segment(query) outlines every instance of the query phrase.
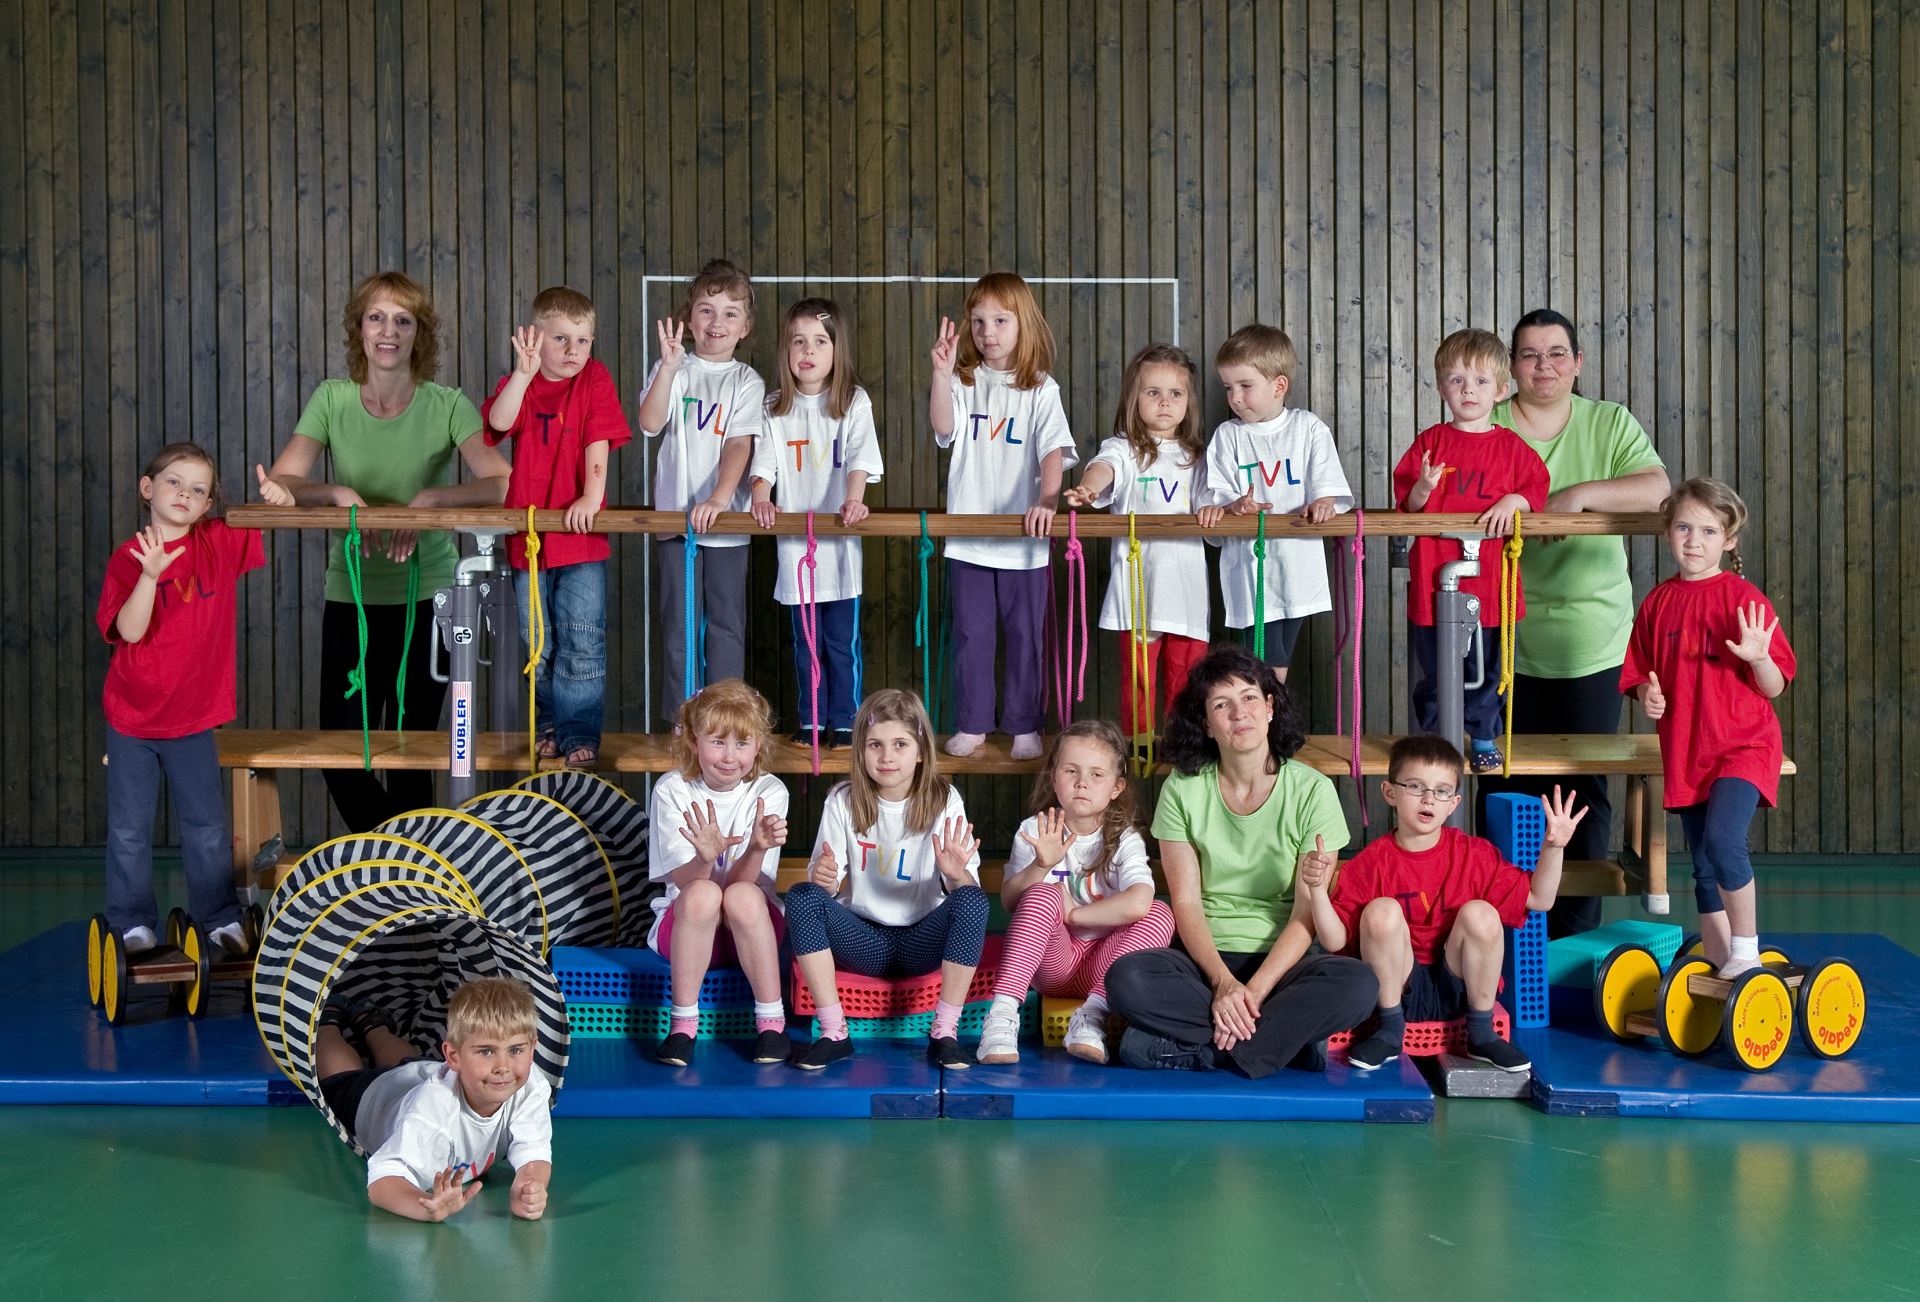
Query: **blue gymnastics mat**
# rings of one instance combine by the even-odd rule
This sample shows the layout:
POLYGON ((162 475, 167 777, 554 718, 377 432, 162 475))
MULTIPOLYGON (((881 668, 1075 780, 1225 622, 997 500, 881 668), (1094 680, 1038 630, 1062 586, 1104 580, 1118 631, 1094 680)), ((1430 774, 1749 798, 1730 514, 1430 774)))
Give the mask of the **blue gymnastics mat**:
POLYGON ((565 1083, 554 1112, 559 1117, 931 1119, 940 1116, 941 1072, 927 1061, 924 1041, 860 1040, 852 1057, 818 1072, 801 1071, 784 1064, 756 1064, 745 1058, 751 1042, 701 1038, 687 1068, 666 1068, 651 1060, 655 1042, 624 1039, 573 1040, 565 1083))
POLYGON ((304 1096, 275 1068, 255 1027, 244 983, 214 986, 207 1016, 197 1021, 170 1012, 164 988, 135 988, 130 994, 125 1021, 116 1029, 86 1003, 85 990, 85 923, 61 925, 0 954, 0 1068, 0 1104, 262 1105, 304 1103, 304 1096))
POLYGON ((1763 938, 1802 963, 1839 955, 1858 967, 1867 990, 1867 1019, 1858 1047, 1845 1059, 1823 1061, 1807 1052, 1796 1040, 1777 1067, 1764 1073, 1747 1073, 1719 1048, 1691 1061, 1670 1053, 1656 1041, 1628 1044, 1615 1041, 1592 1022, 1517 1031, 1514 1036, 1534 1058, 1533 1102, 1549 1114, 1781 1121, 1920 1122, 1920 958, 1883 936, 1871 934, 1768 934, 1763 938))
POLYGON ((1337 1059, 1322 1073, 1285 1070, 1256 1082, 1234 1072, 1143 1071, 1116 1065, 1100 1066, 1071 1057, 1065 1050, 1023 1046, 1019 1064, 978 1065, 968 1071, 944 1073, 944 1116, 952 1118, 985 1120, 1097 1119, 1225 1121, 1325 1121, 1429 1122, 1434 1116, 1434 1097, 1412 1059, 1404 1057, 1372 1073, 1356 1072, 1337 1059))

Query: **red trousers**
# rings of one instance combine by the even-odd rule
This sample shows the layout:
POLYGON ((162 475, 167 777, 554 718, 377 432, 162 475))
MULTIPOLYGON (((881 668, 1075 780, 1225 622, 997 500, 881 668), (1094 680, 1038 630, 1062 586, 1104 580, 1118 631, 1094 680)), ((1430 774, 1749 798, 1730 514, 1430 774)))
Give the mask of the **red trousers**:
POLYGON ((1123 735, 1129 737, 1157 730, 1158 723, 1166 717, 1170 702, 1184 686, 1192 668, 1208 652, 1209 642, 1166 632, 1145 645, 1146 671, 1143 677, 1136 662, 1140 652, 1130 631, 1119 632, 1121 693, 1120 728, 1123 735))

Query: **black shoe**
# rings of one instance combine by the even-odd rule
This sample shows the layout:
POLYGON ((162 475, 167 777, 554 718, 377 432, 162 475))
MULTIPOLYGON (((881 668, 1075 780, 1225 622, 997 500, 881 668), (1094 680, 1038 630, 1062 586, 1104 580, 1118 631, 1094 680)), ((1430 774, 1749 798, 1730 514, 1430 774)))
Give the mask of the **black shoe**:
POLYGON ((853 744, 853 734, 851 729, 842 728, 833 730, 827 734, 826 744, 830 749, 839 750, 850 749, 853 744))
POLYGON ((758 1033, 750 1060, 758 1065, 785 1062, 792 1050, 792 1042, 784 1031, 765 1030, 758 1033))
POLYGON ((828 734, 823 730, 816 730, 812 725, 803 725, 792 734, 791 740, 798 746, 810 748, 813 744, 815 736, 819 735, 823 748, 828 744, 828 734))
POLYGON ((1309 1072, 1324 1072, 1327 1066, 1326 1043, 1324 1039, 1307 1043, 1286 1066, 1290 1069, 1309 1072))
POLYGON ((1190 1044, 1153 1034, 1137 1026, 1129 1026, 1121 1036, 1117 1049, 1119 1062, 1136 1069, 1210 1071, 1216 1067, 1213 1045, 1207 1044, 1190 1044))
POLYGON ((968 1070, 975 1063, 961 1047, 955 1036, 936 1037, 930 1038, 927 1053, 929 1062, 936 1067, 955 1070, 968 1070))
POLYGON ((655 1053, 655 1061, 659 1064, 676 1067, 686 1067, 690 1062, 695 1042, 694 1037, 682 1032, 670 1033, 662 1042, 655 1053))
POLYGON ((1532 1061, 1526 1053, 1507 1041, 1496 1038, 1484 1042, 1468 1044, 1468 1057, 1488 1064, 1504 1072, 1518 1073, 1530 1070, 1532 1061))
POLYGON ((822 1037, 805 1046, 797 1046, 792 1049, 788 1060, 791 1065, 801 1070, 818 1071, 837 1061, 850 1057, 853 1052, 853 1044, 850 1036, 835 1040, 822 1037))
POLYGON ((1374 1070, 1398 1058, 1402 1048, 1401 1042, 1376 1033, 1357 1043, 1350 1045, 1347 1056, 1349 1065, 1355 1069, 1367 1071, 1374 1070))
POLYGON ((384 1010, 364 1001, 352 1005, 348 1013, 344 1030, 350 1040, 356 1040, 364 1049, 367 1045, 370 1033, 375 1028, 383 1029, 397 1036, 400 1032, 384 1010))

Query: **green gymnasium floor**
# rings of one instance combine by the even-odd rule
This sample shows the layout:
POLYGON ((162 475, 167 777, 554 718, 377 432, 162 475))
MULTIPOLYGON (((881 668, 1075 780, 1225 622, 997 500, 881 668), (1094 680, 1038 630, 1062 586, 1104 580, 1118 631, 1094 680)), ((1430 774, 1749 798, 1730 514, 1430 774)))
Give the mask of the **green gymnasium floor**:
MULTIPOLYGON (((727 1298, 1287 1298, 1550 1299, 1819 1297, 1837 1302, 1919 1294, 1920 1129, 1901 1127, 1549 1118, 1519 1103, 1442 1101, 1433 1125, 563 1121, 557 1124, 555 1193, 545 1222, 515 1223, 493 1190, 447 1226, 412 1225, 369 1209, 360 1166, 314 1115, 297 1109, 0 1108, 6 1210, 0 1213, 0 1275, 7 1297, 328 1298, 465 1295, 536 1299, 727 1298)), ((1920 880, 1909 867, 1761 865, 1763 921, 1778 930, 1879 931, 1920 952, 1920 880)), ((84 858, 0 856, 0 949, 92 909, 97 886, 84 858)))

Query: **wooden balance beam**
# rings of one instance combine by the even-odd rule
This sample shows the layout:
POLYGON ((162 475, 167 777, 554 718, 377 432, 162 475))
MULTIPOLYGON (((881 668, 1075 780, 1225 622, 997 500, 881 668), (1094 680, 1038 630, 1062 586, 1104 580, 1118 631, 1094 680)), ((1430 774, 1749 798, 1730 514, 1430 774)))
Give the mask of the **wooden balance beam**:
MULTIPOLYGON (((1515 738, 1512 772, 1524 776, 1620 775, 1627 778, 1623 861, 1568 861, 1561 892, 1570 895, 1625 895, 1633 882, 1650 897, 1667 895, 1667 823, 1663 808, 1663 772, 1657 737, 1650 734, 1538 735, 1515 738)), ((256 857, 282 834, 278 773, 283 770, 351 769, 362 765, 362 736, 354 731, 221 729, 216 736, 221 765, 232 770, 233 854, 237 881, 252 885, 256 857)), ((449 766, 448 735, 441 731, 374 731, 369 739, 373 768, 382 770, 445 771, 449 766)), ((679 757, 670 735, 605 734, 596 768, 605 773, 663 773, 677 766, 679 757)), ((1037 772, 1040 761, 1012 759, 1007 738, 992 737, 970 758, 941 757, 942 771, 958 775, 1019 775, 1037 772)), ((475 736, 475 764, 478 771, 519 774, 527 772, 528 750, 524 733, 487 732, 475 736)), ((1341 735, 1312 735, 1294 758, 1331 778, 1350 774, 1352 740, 1341 735)), ((812 749, 778 738, 770 746, 768 767, 775 773, 799 775, 811 773, 812 749)), ((1383 778, 1394 735, 1364 734, 1359 745, 1362 775, 1383 778)), ((822 774, 846 774, 853 752, 821 750, 822 774)), ((782 889, 805 877, 805 859, 782 859, 780 877, 782 889)), ((983 885, 997 893, 1002 863, 983 867, 983 885)), ((548 760, 541 768, 561 768, 559 760, 548 760)), ((1796 771, 1788 759, 1782 773, 1796 771)))

